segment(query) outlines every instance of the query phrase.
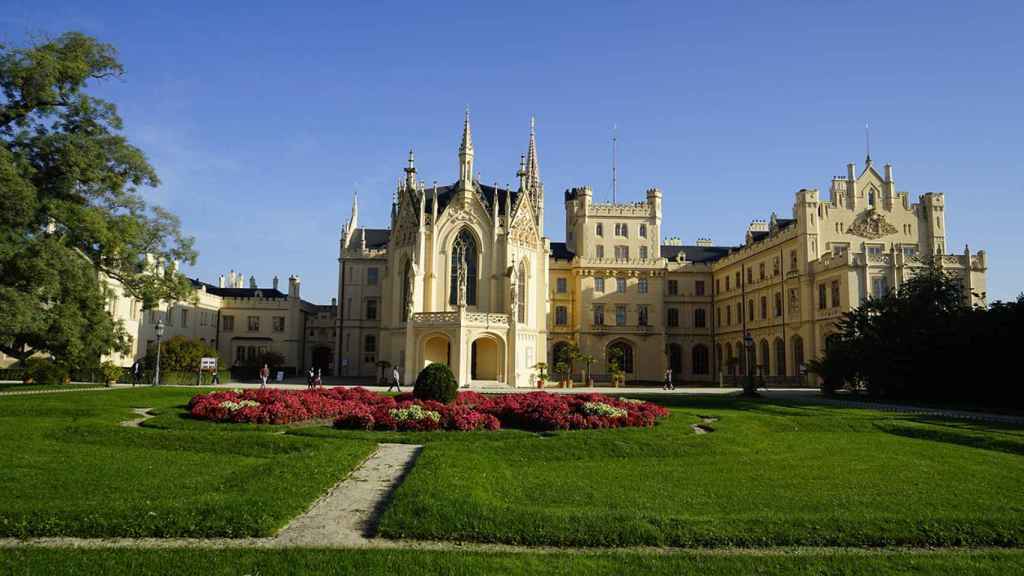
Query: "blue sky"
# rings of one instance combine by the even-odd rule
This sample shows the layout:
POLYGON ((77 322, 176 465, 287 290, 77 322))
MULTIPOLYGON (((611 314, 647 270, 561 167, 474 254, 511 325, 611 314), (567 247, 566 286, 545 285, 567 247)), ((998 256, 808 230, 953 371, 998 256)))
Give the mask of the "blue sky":
POLYGON ((201 259, 189 273, 215 283, 218 274, 234 268, 268 285, 272 276, 301 275, 305 298, 324 304, 336 293, 338 234, 357 190, 362 224, 386 228, 390 198, 410 147, 415 148, 420 179, 450 182, 457 178, 457 150, 464 106, 471 108, 477 168, 485 182, 514 183, 519 155, 526 150, 530 114, 536 115, 549 237, 563 239, 562 190, 590 184, 601 199, 610 192, 610 134, 618 124, 620 200, 640 199, 651 185, 664 190, 664 236, 710 237, 717 243, 738 244, 750 219, 790 215, 794 191, 805 186, 826 190, 832 176, 845 173, 846 162, 864 163, 864 122, 870 122, 873 160, 894 163, 897 188, 916 196, 927 191, 946 192, 949 247, 959 252, 965 243, 989 253, 989 298, 1009 299, 1024 290, 1022 140, 1024 133, 1024 2, 936 2, 493 3, 217 2, 60 2, 0 0, 0 42, 22 44, 36 37, 80 29, 116 46, 127 71, 125 78, 96 86, 94 91, 119 104, 130 140, 147 152, 164 183, 147 196, 181 215, 184 230, 196 237, 201 259))

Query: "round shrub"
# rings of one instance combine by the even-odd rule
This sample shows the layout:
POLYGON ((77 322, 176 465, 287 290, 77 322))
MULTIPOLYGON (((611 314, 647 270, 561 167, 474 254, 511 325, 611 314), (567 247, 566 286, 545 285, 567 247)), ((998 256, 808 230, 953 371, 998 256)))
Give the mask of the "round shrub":
POLYGON ((67 382, 68 376, 68 371, 62 366, 49 359, 43 358, 31 358, 26 362, 26 366, 25 380, 38 384, 63 384, 67 382))
POLYGON ((448 365, 437 363, 432 363, 423 369, 418 375, 414 385, 413 394, 416 399, 423 400, 431 400, 446 404, 453 402, 457 398, 458 384, 448 365))

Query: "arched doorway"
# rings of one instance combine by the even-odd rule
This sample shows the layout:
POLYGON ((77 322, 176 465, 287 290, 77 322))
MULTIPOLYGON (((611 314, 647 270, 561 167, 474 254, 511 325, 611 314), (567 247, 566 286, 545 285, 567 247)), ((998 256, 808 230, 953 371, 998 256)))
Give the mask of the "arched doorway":
POLYGON ((692 349, 692 355, 691 370, 694 375, 705 375, 709 373, 709 352, 707 347, 702 344, 697 344, 692 349))
POLYGON ((682 347, 676 343, 670 343, 668 349, 669 363, 669 367, 673 374, 673 380, 678 380, 682 378, 683 374, 683 356, 682 347))
POLYGON ((330 348, 323 346, 315 347, 312 354, 312 363, 315 368, 319 368, 325 374, 329 373, 332 363, 332 352, 330 348))
POLYGON ((776 375, 782 377, 786 376, 786 353, 784 341, 780 338, 776 338, 774 345, 776 358, 775 363, 775 371, 776 375))
POLYGON ((552 348, 551 359, 549 365, 549 369, 552 379, 564 377, 558 371, 559 365, 564 363, 567 370, 571 373, 568 375, 571 379, 571 374, 573 367, 574 360, 573 355, 573 347, 569 342, 561 341, 555 344, 552 348))
POLYGON ((619 340, 609 344, 606 353, 606 362, 610 373, 612 364, 616 363, 623 372, 631 375, 634 371, 634 357, 633 346, 627 341, 619 340))
POLYGON ((493 337, 484 336, 473 341, 471 345, 471 355, 470 376, 471 380, 498 381, 502 362, 502 356, 499 342, 493 337))
POLYGON ((800 376, 804 363, 804 345, 802 337, 798 335, 794 335, 791 340, 792 344, 792 352, 794 369, 793 370, 795 376, 800 376))
POLYGON ((759 367, 761 371, 760 374, 764 376, 770 375, 771 371, 770 356, 770 348, 767 339, 762 339, 760 342, 760 350, 759 367))
POLYGON ((737 364, 733 351, 732 344, 730 343, 726 343, 725 350, 727 373, 731 376, 735 375, 737 364))
POLYGON ((432 363, 442 363, 450 366, 450 342, 447 336, 440 334, 430 335, 424 342, 423 347, 423 367, 432 363))

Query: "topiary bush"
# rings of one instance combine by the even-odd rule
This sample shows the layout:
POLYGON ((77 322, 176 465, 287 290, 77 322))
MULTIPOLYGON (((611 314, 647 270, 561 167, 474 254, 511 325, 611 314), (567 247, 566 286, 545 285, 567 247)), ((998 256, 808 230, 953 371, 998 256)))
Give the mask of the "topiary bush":
POLYGON ((437 363, 432 363, 423 369, 417 377, 413 391, 414 397, 421 400, 431 400, 447 404, 451 403, 457 398, 458 384, 448 365, 437 363))
POLYGON ((62 366, 50 359, 46 358, 39 358, 33 357, 26 362, 25 381, 37 384, 65 384, 68 380, 68 371, 62 366))

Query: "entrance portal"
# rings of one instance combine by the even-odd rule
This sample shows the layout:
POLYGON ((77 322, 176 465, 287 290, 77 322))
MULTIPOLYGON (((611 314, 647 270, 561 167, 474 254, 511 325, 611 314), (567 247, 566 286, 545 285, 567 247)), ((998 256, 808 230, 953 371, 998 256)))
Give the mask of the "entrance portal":
POLYGON ((439 334, 431 336, 424 342, 423 363, 424 367, 432 363, 440 363, 450 366, 450 340, 444 335, 439 334))
POLYGON ((498 381, 499 377, 501 362, 501 355, 498 343, 494 338, 482 337, 475 340, 472 344, 471 355, 471 380, 479 380, 498 381))

